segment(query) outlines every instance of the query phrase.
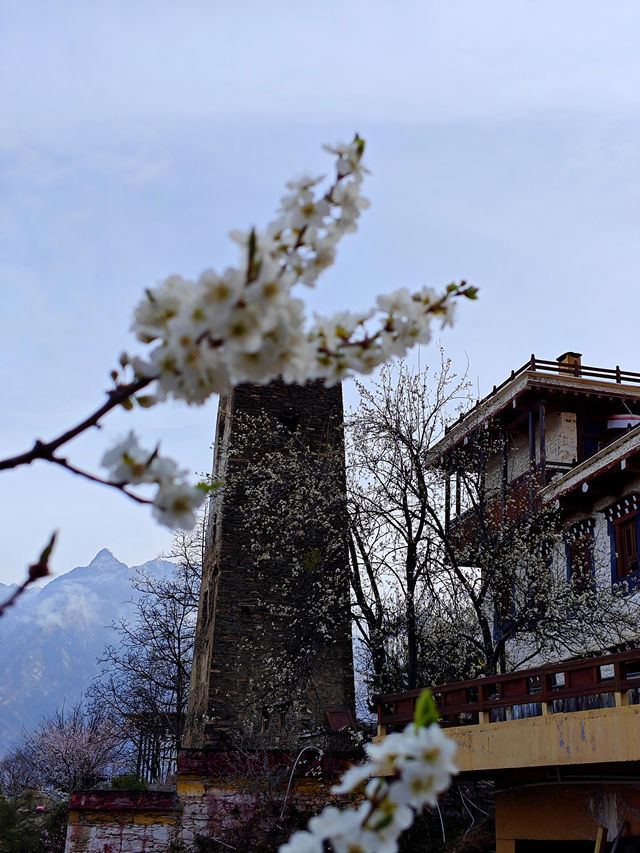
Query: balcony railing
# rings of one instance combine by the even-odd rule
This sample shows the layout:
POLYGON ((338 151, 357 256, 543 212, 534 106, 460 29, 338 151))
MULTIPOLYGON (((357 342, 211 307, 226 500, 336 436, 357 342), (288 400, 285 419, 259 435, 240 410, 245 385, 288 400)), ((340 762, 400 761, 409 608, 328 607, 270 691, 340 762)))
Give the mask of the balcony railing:
MULTIPOLYGON (((456 683, 431 687, 432 692, 441 715, 442 727, 491 723, 515 718, 584 709, 585 702, 566 703, 566 700, 583 700, 596 698, 588 704, 624 706, 630 703, 628 691, 640 688, 640 649, 621 653, 562 663, 456 683)), ((378 735, 384 735, 390 730, 398 730, 413 720, 416 701, 423 690, 419 689, 397 694, 376 696, 378 711, 378 735)))
MULTIPOLYGON (((640 373, 623 370, 617 364, 615 368, 604 368, 585 365, 580 363, 572 364, 560 363, 556 360, 552 361, 537 358, 533 353, 530 359, 517 370, 512 370, 509 377, 499 385, 494 385, 490 393, 475 403, 476 407, 488 400, 517 377, 526 372, 536 372, 583 378, 593 378, 619 384, 640 384, 640 373)), ((454 426, 468 416, 473 409, 464 412, 452 423, 445 428, 445 434, 449 432, 454 426)))

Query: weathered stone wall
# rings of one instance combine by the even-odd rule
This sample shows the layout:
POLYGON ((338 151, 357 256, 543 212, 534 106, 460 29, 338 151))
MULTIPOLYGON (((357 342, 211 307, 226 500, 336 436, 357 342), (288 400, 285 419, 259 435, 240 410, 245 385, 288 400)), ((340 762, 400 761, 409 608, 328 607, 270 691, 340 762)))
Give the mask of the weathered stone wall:
POLYGON ((210 751, 185 751, 180 760, 178 780, 178 794, 182 809, 180 836, 185 850, 189 851, 199 839, 217 840, 241 850, 262 851, 275 851, 295 829, 304 826, 309 817, 320 812, 328 802, 348 802, 352 797, 337 797, 331 794, 331 788, 348 765, 347 756, 319 756, 316 750, 307 752, 298 763, 293 778, 291 774, 297 755, 274 750, 261 753, 217 752, 210 751))
POLYGON ((192 853, 220 849, 219 842, 234 849, 256 853, 273 853, 296 829, 304 826, 311 815, 318 814, 327 803, 348 803, 353 799, 351 795, 336 797, 330 790, 358 754, 354 752, 328 755, 311 748, 301 755, 282 751, 246 752, 184 751, 179 758, 177 792, 100 790, 75 793, 72 798, 65 853, 192 853))
MULTIPOLYGON (((273 654, 287 640, 296 653, 296 628, 284 618, 278 619, 282 590, 289 578, 291 568, 281 559, 257 571, 248 546, 249 532, 243 527, 241 491, 232 497, 225 493, 213 503, 209 527, 191 686, 188 731, 184 743, 189 747, 213 746, 228 749, 249 731, 255 734, 264 729, 260 697, 256 696, 256 684, 279 678, 273 654)), ((274 422, 281 424, 289 435, 294 431, 313 453, 322 454, 344 454, 342 427, 342 395, 340 385, 328 389, 318 382, 296 387, 277 382, 267 386, 240 385, 220 400, 216 438, 215 473, 224 480, 241 473, 248 463, 256 463, 266 451, 278 446, 278 433, 273 428, 274 422), (238 425, 250 418, 252 425, 264 423, 264 432, 241 459, 235 452, 238 425)), ((324 583, 332 590, 341 612, 323 646, 313 650, 309 661, 307 684, 297 708, 288 708, 280 720, 271 718, 261 738, 265 747, 283 743, 285 727, 291 732, 326 730, 326 710, 339 709, 354 711, 354 693, 346 542, 333 566, 323 566, 324 583)), ((310 531, 299 531, 300 549, 305 549, 310 531)), ((344 529, 335 529, 335 536, 343 542, 344 529)))
POLYGON ((578 447, 577 416, 575 412, 556 411, 548 414, 546 420, 546 451, 548 464, 554 462, 569 465, 578 458, 578 447))
POLYGON ((144 791, 97 791, 73 793, 68 823, 65 853, 140 853, 169 853, 178 826, 179 810, 175 794, 170 792, 144 791))

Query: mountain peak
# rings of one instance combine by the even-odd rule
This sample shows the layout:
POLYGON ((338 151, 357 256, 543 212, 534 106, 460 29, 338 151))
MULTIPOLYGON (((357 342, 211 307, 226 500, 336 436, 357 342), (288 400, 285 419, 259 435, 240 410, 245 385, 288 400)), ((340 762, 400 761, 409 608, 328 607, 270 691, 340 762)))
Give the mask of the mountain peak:
POLYGON ((98 552, 89 565, 93 566, 95 564, 102 562, 106 559, 107 560, 111 560, 115 559, 114 556, 110 550, 105 547, 98 552))

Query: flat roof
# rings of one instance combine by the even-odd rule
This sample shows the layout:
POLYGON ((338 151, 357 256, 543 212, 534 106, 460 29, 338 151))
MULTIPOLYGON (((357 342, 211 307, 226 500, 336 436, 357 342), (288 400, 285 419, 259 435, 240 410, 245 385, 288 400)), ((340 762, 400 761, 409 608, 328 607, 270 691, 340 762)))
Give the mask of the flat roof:
POLYGON ((631 398, 640 399, 640 374, 618 369, 598 368, 580 365, 568 367, 554 362, 540 360, 532 356, 531 360, 515 371, 499 386, 495 386, 489 394, 477 402, 473 408, 464 412, 446 429, 445 434, 432 448, 433 453, 442 452, 459 442, 485 422, 500 415, 509 405, 516 410, 518 399, 532 389, 590 394, 622 399, 631 398))

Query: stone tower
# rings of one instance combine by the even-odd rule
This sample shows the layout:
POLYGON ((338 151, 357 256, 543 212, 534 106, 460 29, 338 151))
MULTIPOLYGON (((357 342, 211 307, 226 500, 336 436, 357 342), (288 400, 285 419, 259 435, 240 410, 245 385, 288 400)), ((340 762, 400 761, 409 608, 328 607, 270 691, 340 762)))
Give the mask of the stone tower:
POLYGON ((324 745, 331 732, 354 720, 354 693, 344 497, 344 455, 342 393, 339 385, 327 389, 320 381, 296 387, 277 381, 265 386, 244 384, 233 388, 219 400, 213 472, 225 485, 213 499, 208 524, 185 746, 194 749, 226 750, 240 744, 256 748, 286 748, 308 744, 324 745), (257 511, 253 497, 257 488, 260 495, 257 511))

